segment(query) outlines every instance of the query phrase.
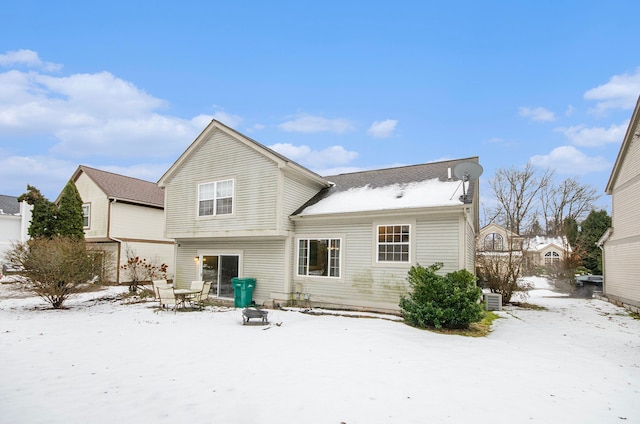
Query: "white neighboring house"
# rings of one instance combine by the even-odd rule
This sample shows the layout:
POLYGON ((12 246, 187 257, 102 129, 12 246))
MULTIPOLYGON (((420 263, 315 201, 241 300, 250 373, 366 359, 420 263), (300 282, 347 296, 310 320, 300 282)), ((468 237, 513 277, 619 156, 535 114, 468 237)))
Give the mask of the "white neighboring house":
MULTIPOLYGON (((22 243, 29 239, 28 231, 32 215, 32 211, 33 207, 25 202, 18 202, 17 197, 4 195, 0 195, 0 265, 5 265, 4 255, 11 247, 14 242, 22 243)), ((2 274, 2 268, 0 268, 0 274, 2 274)))
POLYGON ((95 243, 111 254, 113 261, 109 268, 114 271, 108 278, 113 282, 124 283, 129 281, 127 274, 119 267, 127 261, 127 250, 132 251, 142 259, 168 264, 168 278, 173 274, 174 252, 173 240, 164 237, 164 191, 154 183, 80 165, 71 178, 75 185, 83 202, 85 242, 95 243))
POLYGON ((633 113, 610 177, 605 190, 607 194, 612 196, 612 227, 607 230, 598 243, 603 252, 603 294, 611 301, 636 311, 640 311, 640 97, 633 113))
POLYGON ((441 261, 443 273, 465 268, 473 273, 475 269, 475 239, 478 227, 478 185, 476 180, 464 183, 466 197, 462 197, 463 183, 451 175, 455 166, 463 162, 479 163, 477 157, 322 177, 214 119, 157 183, 166 190, 166 236, 176 240, 176 281, 179 286, 194 280, 212 281, 212 296, 227 300, 234 298, 233 277, 257 278, 253 298, 257 304, 299 302, 309 305, 385 311, 397 311, 400 297, 408 292, 407 273, 412 265, 428 266, 441 261))

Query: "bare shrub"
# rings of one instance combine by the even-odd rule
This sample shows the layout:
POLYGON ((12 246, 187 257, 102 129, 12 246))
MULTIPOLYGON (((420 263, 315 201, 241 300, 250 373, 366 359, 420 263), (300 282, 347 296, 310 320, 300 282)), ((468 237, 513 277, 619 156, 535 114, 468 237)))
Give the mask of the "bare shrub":
POLYGON ((138 289, 138 285, 145 282, 149 282, 155 279, 166 279, 168 265, 163 263, 159 263, 159 259, 155 258, 148 261, 144 258, 137 256, 135 251, 128 246, 126 247, 127 262, 121 266, 121 269, 126 273, 129 278, 129 292, 136 293, 138 289))
POLYGON ((49 303, 56 309, 62 308, 65 301, 72 295, 80 291, 80 286, 96 278, 96 269, 92 255, 88 253, 84 240, 76 238, 57 236, 52 238, 43 237, 32 239, 24 243, 14 244, 10 250, 5 254, 5 258, 13 265, 22 270, 17 273, 24 277, 29 289, 49 303))
POLYGON ((485 283, 492 293, 499 293, 502 297, 502 303, 506 304, 510 302, 513 295, 517 292, 521 292, 526 293, 532 286, 521 279, 524 262, 522 251, 508 251, 504 252, 482 252, 477 255, 477 272, 480 279, 485 283))

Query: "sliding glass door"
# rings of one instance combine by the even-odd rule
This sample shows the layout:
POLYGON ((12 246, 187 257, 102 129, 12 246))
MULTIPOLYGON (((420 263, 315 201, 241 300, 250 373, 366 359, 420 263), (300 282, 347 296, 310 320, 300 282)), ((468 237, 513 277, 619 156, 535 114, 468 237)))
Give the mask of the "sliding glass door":
POLYGON ((238 276, 239 264, 239 255, 202 255, 200 263, 202 264, 201 274, 203 281, 212 281, 211 295, 223 298, 234 298, 234 292, 232 284, 232 279, 238 276))

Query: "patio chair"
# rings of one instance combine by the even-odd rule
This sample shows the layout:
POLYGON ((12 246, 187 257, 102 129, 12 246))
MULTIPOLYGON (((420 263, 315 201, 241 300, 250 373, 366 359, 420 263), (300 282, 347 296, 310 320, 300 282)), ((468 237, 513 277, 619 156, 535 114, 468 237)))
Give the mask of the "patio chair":
POLYGON ((211 288, 212 282, 204 282, 202 290, 195 298, 194 296, 194 305, 201 309, 204 307, 204 302, 208 299, 211 288))
POLYGON ((155 300, 159 300, 159 296, 157 290, 160 287, 166 288, 170 288, 171 287, 166 280, 162 279, 164 280, 152 280, 153 289, 154 293, 155 300))
POLYGON ((159 298, 160 308, 166 307, 173 309, 175 313, 179 303, 174 293, 173 288, 167 287, 158 287, 157 290, 159 298))
POLYGON ((204 299, 205 301, 208 297, 211 286, 211 282, 197 281, 192 281, 191 286, 191 290, 200 290, 199 292, 190 298, 191 305, 201 308, 203 307, 204 299))

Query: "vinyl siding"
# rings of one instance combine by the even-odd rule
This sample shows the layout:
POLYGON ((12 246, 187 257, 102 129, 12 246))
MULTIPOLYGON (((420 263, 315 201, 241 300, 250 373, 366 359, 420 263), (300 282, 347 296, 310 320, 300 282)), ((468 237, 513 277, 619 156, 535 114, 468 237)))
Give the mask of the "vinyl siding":
POLYGON ((166 190, 166 235, 171 238, 206 237, 222 235, 239 230, 276 230, 278 182, 280 182, 277 164, 255 150, 220 131, 214 131, 210 138, 204 141, 194 153, 167 183, 166 190), (235 179, 234 214, 209 217, 197 217, 198 184, 216 181, 229 178, 235 179))
POLYGON ((475 245, 476 247, 475 238, 475 234, 473 226, 469 223, 467 223, 466 228, 466 246, 462 247, 466 250, 465 259, 465 269, 475 275, 475 245))
POLYGON ((640 234, 640 214, 637 212, 640 211, 640 173, 639 180, 632 184, 627 184, 622 188, 615 188, 613 192, 612 203, 612 225, 614 229, 613 239, 617 239, 640 234))
POLYGON ((85 229, 85 238, 103 238, 108 236, 109 204, 109 200, 101 188, 94 183, 94 181, 82 172, 75 183, 77 189, 83 202, 90 204, 90 225, 88 229, 85 229))
MULTIPOLYGON (((128 261, 127 253, 127 249, 140 258, 145 259, 147 263, 158 265, 165 264, 168 266, 167 271, 167 278, 172 280, 174 273, 173 261, 174 255, 174 248, 173 244, 167 244, 153 243, 134 241, 126 241, 122 243, 121 250, 120 265, 124 264, 128 261)), ((130 278, 126 270, 120 270, 120 282, 129 282, 130 278)))
MULTIPOLYGON (((640 308, 640 253, 640 191, 640 138, 636 135, 631 142, 625 155, 619 173, 612 191, 612 222, 613 232, 610 238, 604 245, 604 261, 605 295, 640 308)), ((634 134, 638 133, 638 127, 635 127, 634 134)))
POLYGON ((624 240, 610 240, 605 243, 605 248, 604 255, 606 259, 604 279, 605 281, 604 285, 605 294, 615 300, 618 300, 640 308, 640 260, 640 236, 636 236, 634 239, 624 240))
POLYGON ((176 253, 176 284, 180 286, 190 283, 190 281, 199 279, 199 266, 193 259, 204 251, 231 254, 240 253, 241 259, 239 273, 239 277, 256 278, 256 285, 253 295, 253 299, 257 304, 262 304, 271 298, 271 294, 275 292, 280 293, 284 292, 284 284, 283 275, 287 260, 285 252, 286 239, 245 240, 225 240, 196 241, 180 240, 176 253))
POLYGON ((142 206, 116 202, 111 204, 111 227, 110 232, 111 236, 118 238, 138 239, 152 241, 166 241, 173 242, 173 240, 165 238, 163 233, 164 223, 164 210, 142 206))
MULTIPOLYGON (((432 216, 422 219, 395 216, 394 218, 359 221, 324 222, 296 221, 296 238, 319 237, 342 238, 341 251, 342 277, 336 278, 301 276, 297 275, 297 246, 294 240, 292 265, 293 291, 308 294, 310 302, 330 304, 337 303, 342 305, 365 308, 370 307, 393 310, 397 310, 400 297, 408 292, 409 288, 406 278, 411 265, 417 263, 425 267, 439 261, 444 263, 443 273, 459 269, 458 226, 458 217, 432 216), (386 265, 375 262, 376 236, 377 225, 407 223, 412 225, 412 250, 413 264, 392 264, 386 265)), ((303 301, 305 296, 293 294, 303 301)))
POLYGON ((291 231, 294 230, 294 224, 289 218, 289 216, 314 196, 323 188, 320 186, 310 186, 309 183, 304 183, 286 174, 285 173, 283 188, 284 188, 283 197, 283 213, 281 214, 282 228, 287 231, 291 231))
POLYGON ((619 187, 631 180, 637 180, 640 175, 640 136, 636 135, 640 132, 640 125, 637 125, 633 132, 634 135, 629 145, 623 162, 620 169, 616 182, 616 187, 619 187))

